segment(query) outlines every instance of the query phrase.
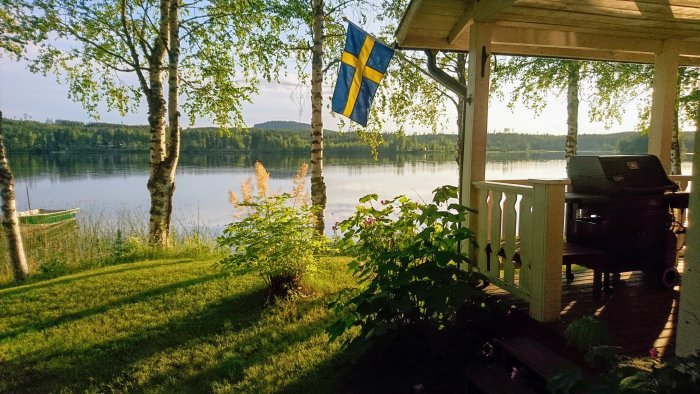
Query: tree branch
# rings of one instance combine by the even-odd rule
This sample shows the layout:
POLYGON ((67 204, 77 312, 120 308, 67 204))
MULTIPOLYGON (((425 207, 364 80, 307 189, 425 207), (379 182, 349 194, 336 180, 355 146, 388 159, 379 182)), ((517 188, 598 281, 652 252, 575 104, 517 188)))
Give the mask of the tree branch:
POLYGON ((140 60, 134 44, 131 38, 131 35, 129 31, 126 16, 126 0, 120 0, 120 16, 122 28, 125 37, 126 43, 135 64, 134 69, 138 78, 140 84, 145 93, 149 95, 150 89, 146 79, 141 69, 140 60))

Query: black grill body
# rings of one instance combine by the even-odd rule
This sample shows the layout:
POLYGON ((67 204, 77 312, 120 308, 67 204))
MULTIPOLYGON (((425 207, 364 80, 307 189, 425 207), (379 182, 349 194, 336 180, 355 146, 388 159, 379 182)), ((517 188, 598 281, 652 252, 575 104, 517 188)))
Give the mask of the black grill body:
POLYGON ((676 191, 678 186, 668 178, 657 157, 649 155, 619 155, 615 156, 576 156, 571 158, 568 173, 571 183, 571 190, 567 195, 567 218, 566 231, 567 241, 601 250, 606 253, 609 271, 618 272, 637 270, 660 272, 670 265, 675 264, 675 236, 670 230, 670 218, 668 200, 664 197, 665 191, 676 191))

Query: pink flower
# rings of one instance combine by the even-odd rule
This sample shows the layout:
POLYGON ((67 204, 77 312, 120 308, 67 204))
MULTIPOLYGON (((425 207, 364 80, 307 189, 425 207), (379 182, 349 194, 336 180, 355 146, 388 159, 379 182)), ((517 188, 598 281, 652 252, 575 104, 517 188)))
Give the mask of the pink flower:
POLYGON ((656 360, 660 359, 660 355, 656 348, 652 348, 649 350, 649 354, 651 358, 656 360))
POLYGON ((382 205, 386 205, 388 202, 385 200, 381 200, 380 203, 382 205))
POLYGON ((365 218, 363 222, 364 225, 368 226, 373 224, 375 219, 373 217, 369 216, 370 217, 365 218))

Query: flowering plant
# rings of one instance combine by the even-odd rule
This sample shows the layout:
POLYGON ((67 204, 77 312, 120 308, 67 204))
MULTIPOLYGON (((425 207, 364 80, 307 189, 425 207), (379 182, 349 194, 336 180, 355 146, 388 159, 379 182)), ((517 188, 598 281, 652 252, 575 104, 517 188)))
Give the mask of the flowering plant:
POLYGON ((286 193, 275 195, 267 195, 269 174, 259 162, 255 166, 258 192, 254 194, 251 180, 244 182, 241 187, 243 200, 239 202, 235 193, 230 192, 230 200, 234 206, 245 214, 244 218, 228 225, 217 239, 219 245, 229 250, 230 254, 220 262, 228 269, 240 272, 254 271, 264 277, 268 283, 270 291, 270 300, 287 297, 300 289, 300 281, 303 274, 314 269, 320 254, 327 246, 326 238, 316 233, 314 217, 304 195, 303 184, 306 168, 304 164, 293 178, 294 186, 293 194, 286 193))

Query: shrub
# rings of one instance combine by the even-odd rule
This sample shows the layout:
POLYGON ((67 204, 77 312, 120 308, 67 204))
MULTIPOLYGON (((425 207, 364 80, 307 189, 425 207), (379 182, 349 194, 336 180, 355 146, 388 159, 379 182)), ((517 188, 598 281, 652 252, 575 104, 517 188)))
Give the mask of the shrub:
POLYGON ((242 220, 229 224, 217 240, 219 245, 229 250, 231 254, 220 261, 228 268, 240 272, 256 272, 265 278, 269 285, 271 301, 277 298, 284 298, 301 289, 300 281, 303 274, 314 269, 319 254, 326 248, 327 242, 325 237, 316 233, 311 209, 307 204, 298 202, 306 200, 302 197, 303 190, 298 187, 305 177, 305 164, 295 175, 295 194, 266 195, 268 175, 261 163, 256 163, 256 177, 258 181, 258 194, 253 196, 251 182, 247 181, 242 186, 244 201, 239 203, 233 192, 231 199, 236 207, 246 212, 246 216, 242 220))
POLYGON ((457 187, 445 186, 435 189, 433 203, 416 203, 403 195, 387 201, 378 201, 377 195, 369 195, 362 197, 354 215, 339 224, 344 237, 338 242, 343 251, 355 258, 348 266, 360 283, 360 292, 347 300, 338 300, 330 306, 343 315, 329 330, 330 338, 336 338, 351 326, 361 326, 359 340, 366 341, 392 330, 412 325, 439 330, 454 320, 458 310, 470 302, 482 302, 484 295, 475 285, 482 279, 479 274, 466 270, 467 257, 459 251, 459 245, 465 242, 474 243, 474 234, 470 229, 462 226, 470 209, 455 203, 450 204, 449 200, 457 197, 457 187))

